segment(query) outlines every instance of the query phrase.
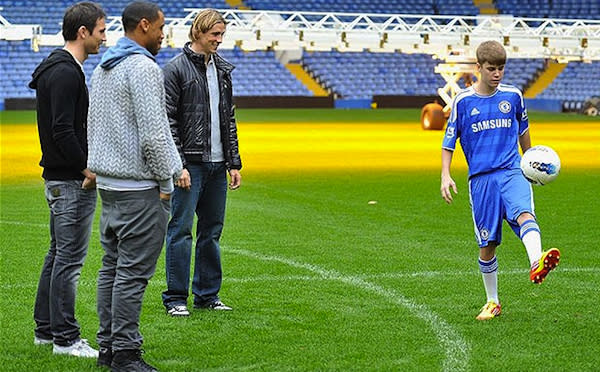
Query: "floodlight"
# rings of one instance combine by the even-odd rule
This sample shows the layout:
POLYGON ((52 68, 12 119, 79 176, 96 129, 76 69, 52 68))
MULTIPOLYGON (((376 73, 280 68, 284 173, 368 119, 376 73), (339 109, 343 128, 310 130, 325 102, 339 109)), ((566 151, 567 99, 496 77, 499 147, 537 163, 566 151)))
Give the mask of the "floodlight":
POLYGON ((581 39, 577 37, 566 38, 564 36, 559 38, 551 37, 544 38, 544 45, 550 48, 556 48, 561 49, 565 48, 568 49, 576 49, 581 47, 581 39))
POLYGON ((256 31, 250 29, 232 28, 228 28, 223 39, 227 39, 237 41, 243 41, 256 40, 257 36, 256 31))
POLYGON ((491 40, 496 41, 502 44, 504 43, 504 37, 501 35, 495 34, 497 35, 483 35, 479 34, 481 35, 475 35, 465 36, 464 39, 464 44, 467 45, 472 46, 470 47, 475 48, 483 42, 491 40))
POLYGON ((308 51, 330 51, 334 47, 338 47, 341 43, 341 35, 334 30, 304 30, 299 32, 299 37, 301 41, 301 45, 308 51))
POLYGON ((234 48, 238 43, 236 40, 225 37, 224 37, 222 42, 219 46, 219 49, 225 49, 229 50, 234 49, 234 48))
POLYGON ((462 37, 460 34, 445 34, 441 32, 436 32, 432 33, 426 34, 424 36, 423 44, 419 45, 419 52, 424 53, 437 55, 440 58, 444 58, 452 50, 464 47, 462 37))
POLYGON ((583 53, 584 59, 589 60, 599 60, 600 58, 600 38, 591 39, 590 37, 590 39, 586 39, 586 43, 585 44, 586 46, 583 53))
POLYGON ((266 30, 262 29, 257 32, 257 39, 266 42, 276 42, 280 41, 287 42, 292 41, 299 42, 299 37, 298 33, 294 30, 266 30))
MULTIPOLYGON (((63 38, 61 33, 60 32, 56 34, 39 35, 39 44, 42 45, 51 45, 56 46, 65 44, 64 43, 64 38, 63 38)), ((107 41, 107 45, 115 45, 113 44, 108 44, 108 42, 107 41)))
POLYGON ((434 32, 427 34, 424 40, 425 44, 435 47, 441 46, 442 47, 451 47, 449 48, 458 47, 462 47, 464 42, 461 34, 457 33, 451 34, 453 33, 448 34, 441 32, 434 32))
POLYGON ((384 39, 383 49, 397 50, 401 50, 403 52, 411 50, 417 49, 419 44, 422 44, 423 40, 419 34, 410 34, 389 32, 384 34, 383 41, 384 39))
POLYGON ((272 46, 272 42, 265 42, 258 40, 244 40, 240 42, 240 48, 245 51, 249 51, 264 50, 272 46))
POLYGON ((353 30, 351 31, 346 31, 342 33, 342 40, 346 43, 346 47, 342 49, 350 51, 351 50, 360 51, 364 49, 375 48, 380 48, 382 38, 379 32, 374 31, 362 30, 353 30))

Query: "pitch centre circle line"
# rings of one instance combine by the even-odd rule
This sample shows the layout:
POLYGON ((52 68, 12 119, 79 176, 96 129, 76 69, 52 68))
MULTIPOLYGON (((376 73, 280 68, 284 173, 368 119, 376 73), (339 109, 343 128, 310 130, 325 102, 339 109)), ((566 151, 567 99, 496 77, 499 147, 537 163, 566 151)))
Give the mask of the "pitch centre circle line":
POLYGON ((430 327, 444 350, 443 371, 464 371, 468 369, 469 355, 469 346, 465 339, 448 323, 432 311, 425 305, 417 303, 395 291, 378 285, 357 277, 345 275, 334 270, 325 269, 315 265, 296 261, 283 257, 272 255, 266 255, 242 249, 227 247, 227 252, 263 261, 278 262, 296 268, 307 270, 323 278, 337 281, 378 295, 385 298, 389 301, 405 308, 414 316, 426 322, 430 327))

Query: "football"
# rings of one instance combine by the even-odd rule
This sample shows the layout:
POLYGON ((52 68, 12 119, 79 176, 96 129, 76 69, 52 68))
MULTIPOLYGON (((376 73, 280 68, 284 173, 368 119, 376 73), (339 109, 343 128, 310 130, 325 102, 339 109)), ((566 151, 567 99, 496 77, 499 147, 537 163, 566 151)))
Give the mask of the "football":
POLYGON ((529 148, 523 155, 520 164, 521 169, 523 174, 528 181, 535 185, 544 185, 549 183, 556 179, 561 169, 561 163, 558 154, 551 148, 547 146, 539 145, 529 148))

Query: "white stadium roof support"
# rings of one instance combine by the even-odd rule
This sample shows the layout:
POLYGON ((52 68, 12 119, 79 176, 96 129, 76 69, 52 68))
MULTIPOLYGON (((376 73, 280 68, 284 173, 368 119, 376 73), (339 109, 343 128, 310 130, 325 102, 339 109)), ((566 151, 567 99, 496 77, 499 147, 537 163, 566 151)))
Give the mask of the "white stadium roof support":
MULTIPOLYGON (((466 61, 473 58, 473 47, 484 40, 495 39, 505 44, 510 58, 549 58, 561 61, 580 60, 586 61, 600 60, 600 20, 521 18, 503 15, 495 16, 472 16, 380 14, 262 11, 227 9, 221 11, 228 23, 223 47, 239 46, 243 49, 288 49, 357 51, 362 50, 383 52, 428 53, 445 60, 449 57, 463 56, 466 61)), ((180 46, 188 40, 188 32, 194 18, 201 9, 184 9, 189 12, 186 17, 170 21, 167 26, 169 33, 168 45, 180 46)))
MULTIPOLYGON (((41 26, 33 24, 12 24, 5 18, 0 14, 0 40, 18 41, 23 40, 34 39, 34 35, 41 33, 41 26)), ((4 9, 0 6, 0 12, 4 9)), ((36 49, 35 47, 32 43, 32 48, 36 49)))
MULTIPOLYGON (((464 73, 475 73, 475 46, 486 40, 495 39, 504 45, 510 58, 536 58, 555 59, 560 62, 600 60, 600 20, 521 18, 510 16, 447 16, 377 14, 220 10, 228 23, 227 30, 222 47, 240 46, 243 50, 299 48, 309 51, 322 51, 337 50, 343 52, 358 51, 416 53, 429 54, 446 62, 438 65, 435 70, 445 79, 447 85, 438 89, 438 93, 445 103, 444 111, 449 111, 452 99, 460 89, 457 82, 464 73)), ((188 15, 169 24, 169 45, 180 46, 186 42, 189 29, 195 16, 202 9, 186 9, 188 15)))
POLYGON ((476 66, 474 61, 471 63, 450 63, 440 64, 435 67, 435 72, 440 74, 446 82, 443 88, 438 88, 437 93, 443 99, 446 104, 443 109, 444 112, 449 112, 451 109, 452 98, 462 89, 457 83, 464 74, 474 74, 476 71, 476 66))
MULTIPOLYGON (((232 48, 236 45, 245 50, 276 49, 334 50, 347 51, 363 50, 381 52, 426 53, 445 60, 461 57, 466 61, 473 59, 474 47, 483 40, 496 39, 505 45, 510 58, 549 58, 564 62, 578 60, 585 61, 600 60, 600 20, 525 18, 514 17, 509 15, 471 16, 338 13, 221 9, 220 11, 228 22, 227 31, 221 48, 232 48)), ((181 47, 188 39, 188 32, 194 18, 202 9, 184 9, 190 13, 181 18, 167 18, 166 33, 166 44, 172 47, 181 47)), ((60 45, 57 35, 44 35, 40 25, 24 25, 19 35, 36 39, 33 44, 46 45, 60 45)), ((114 44, 123 33, 120 17, 108 17, 107 32, 109 46, 114 44)), ((11 25, 0 15, 2 38, 7 39, 9 27, 17 27, 21 25, 11 25)))
MULTIPOLYGON (((426 53, 447 62, 436 67, 436 71, 442 75, 448 84, 438 92, 448 104, 457 89, 456 82, 462 73, 473 70, 475 47, 483 40, 496 39, 504 45, 510 58, 535 58, 554 59, 559 62, 580 61, 590 62, 600 60, 600 20, 523 18, 508 15, 472 16, 339 13, 222 9, 220 11, 228 23, 227 30, 221 48, 230 50, 236 46, 248 51, 271 49, 276 50, 337 51, 357 51, 413 53, 426 53)), ((188 39, 188 32, 195 16, 203 9, 190 9, 185 17, 167 19, 165 44, 171 47, 181 47, 188 39)), ((43 35, 40 25, 28 25, 16 32, 32 39, 32 47, 36 50, 38 45, 63 45, 61 35, 43 35)), ((123 32, 120 17, 108 17, 107 30, 107 45, 114 45, 123 32)), ((14 28, 0 15, 0 39, 9 39, 16 36, 12 34, 14 28)))

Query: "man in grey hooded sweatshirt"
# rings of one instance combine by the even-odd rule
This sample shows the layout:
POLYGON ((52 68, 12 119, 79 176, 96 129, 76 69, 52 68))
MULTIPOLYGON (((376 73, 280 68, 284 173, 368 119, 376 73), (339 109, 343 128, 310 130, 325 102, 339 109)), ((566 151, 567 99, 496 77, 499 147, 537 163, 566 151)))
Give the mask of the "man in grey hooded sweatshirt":
POLYGON ((123 12, 122 19, 125 34, 114 47, 108 49, 92 76, 91 85, 88 133, 89 151, 88 166, 97 176, 97 185, 102 201, 102 212, 100 222, 101 244, 105 252, 98 278, 97 304, 100 326, 97 335, 100 352, 97 365, 111 367, 112 371, 157 371, 141 358, 142 337, 138 329, 143 297, 148 281, 152 277, 164 241, 170 208, 170 195, 174 188, 173 179, 181 176, 182 164, 170 132, 166 111, 163 75, 154 58, 160 49, 163 38, 164 14, 155 3, 135 2, 128 5, 123 12))

